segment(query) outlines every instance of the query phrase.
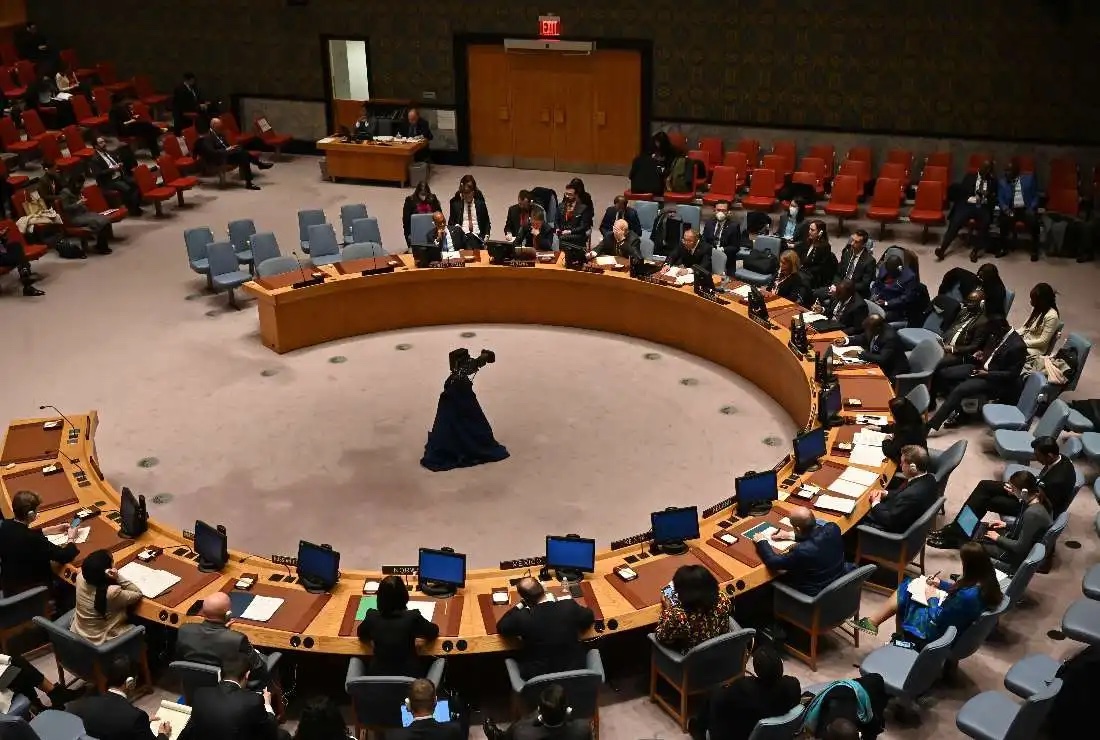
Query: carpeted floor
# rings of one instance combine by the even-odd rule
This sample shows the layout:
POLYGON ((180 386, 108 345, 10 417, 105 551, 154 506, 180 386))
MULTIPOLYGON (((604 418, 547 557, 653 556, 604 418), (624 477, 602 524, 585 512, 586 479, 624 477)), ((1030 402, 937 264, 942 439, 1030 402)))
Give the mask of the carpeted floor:
MULTIPOLYGON (((0 282, 4 347, 0 419, 36 415, 39 403, 100 411, 99 452, 110 480, 148 494, 171 493, 171 502, 153 508, 153 516, 183 527, 199 515, 228 524, 232 545, 260 553, 292 551, 298 536, 333 543, 351 565, 409 560, 419 544, 448 544, 470 552, 472 566, 490 565, 500 558, 536 554, 546 532, 579 532, 606 541, 645 528, 647 511, 672 503, 710 504, 726 495, 737 472, 772 462, 783 452, 794 426, 771 401, 758 399, 747 382, 696 358, 627 338, 546 328, 454 326, 365 337, 278 356, 260 346, 254 306, 230 312, 224 298, 200 295, 203 281, 186 267, 182 230, 204 224, 221 233, 232 218, 254 218, 260 231, 274 231, 286 253, 297 244, 296 210, 321 206, 335 224, 340 203, 363 201, 380 221, 386 248, 403 250, 400 217, 404 189, 321 183, 315 158, 302 157, 281 163, 261 176, 262 192, 206 187, 189 195, 189 208, 166 207, 166 219, 129 219, 116 228, 122 240, 113 255, 66 263, 49 256, 38 264, 47 297, 23 300, 11 275, 0 282), (502 463, 448 474, 429 474, 417 465, 451 347, 496 349, 499 361, 476 379, 479 396, 512 458, 502 463), (157 458, 153 467, 138 467, 139 459, 157 458)), ((1009 664, 1031 651, 1063 655, 1076 646, 1048 638, 1068 603, 1080 595, 1080 574, 1098 559, 1094 498, 1085 490, 1077 497, 1053 573, 1035 577, 1031 600, 1004 619, 1004 636, 964 663, 959 683, 935 690, 920 729, 890 727, 887 737, 958 736, 953 716, 966 697, 998 686, 1009 664)), ((999 261, 1006 283, 1019 293, 1011 319, 1022 324, 1029 286, 1044 279, 1056 286, 1067 327, 1097 341, 1096 266, 1046 260, 1033 265, 1020 253, 999 261)), ((615 668, 600 722, 604 740, 679 736, 677 726, 644 698, 644 661, 636 656, 615 668)), ((935 448, 965 437, 972 446, 952 481, 948 511, 953 514, 976 481, 1001 471, 984 430, 970 428, 934 439, 935 448)), ((473 168, 494 219, 501 219, 519 189, 543 183, 562 191, 569 174, 473 168)), ((838 637, 815 675, 793 660, 788 669, 807 683, 843 676, 882 640, 865 639, 858 650, 838 637)), ((918 228, 902 224, 886 242, 913 246, 922 257, 922 278, 934 288, 947 267, 967 263, 961 248, 939 265, 914 241, 918 228)), ((599 212, 626 183, 619 177, 585 175, 599 212)), ((445 201, 466 169, 436 167, 433 187, 445 201)), ((1100 373, 1092 363, 1073 397, 1100 396, 1100 373)), ((957 572, 956 559, 930 550, 929 569, 957 572)), ((881 598, 865 595, 866 610, 881 598)))

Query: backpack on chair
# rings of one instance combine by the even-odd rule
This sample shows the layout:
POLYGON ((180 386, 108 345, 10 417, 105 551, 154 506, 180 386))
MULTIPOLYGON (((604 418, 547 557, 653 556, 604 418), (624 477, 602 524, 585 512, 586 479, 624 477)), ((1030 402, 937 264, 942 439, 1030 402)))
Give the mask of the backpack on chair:
POLYGON ((667 189, 673 192, 680 193, 687 193, 693 191, 693 169, 692 161, 688 158, 684 156, 677 156, 669 168, 669 173, 667 179, 667 189))

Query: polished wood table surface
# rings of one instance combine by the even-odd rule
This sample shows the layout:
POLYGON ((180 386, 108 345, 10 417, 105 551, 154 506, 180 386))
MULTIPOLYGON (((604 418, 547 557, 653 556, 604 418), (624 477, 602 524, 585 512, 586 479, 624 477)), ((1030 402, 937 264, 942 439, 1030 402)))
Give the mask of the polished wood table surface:
POLYGON ((427 140, 396 140, 384 143, 370 142, 345 142, 339 137, 326 137, 316 143, 317 148, 325 153, 329 178, 395 182, 402 186, 407 184, 409 167, 418 152, 428 147, 427 140))
MULTIPOLYGON (((572 326, 624 334, 672 346, 710 360, 748 378, 777 401, 800 427, 815 414, 814 365, 791 352, 786 329, 768 329, 748 319, 744 306, 734 301, 725 306, 706 301, 689 291, 638 281, 614 272, 598 274, 569 271, 552 264, 526 268, 479 265, 467 268, 409 269, 378 275, 341 275, 329 267, 325 284, 307 288, 282 287, 269 290, 251 282, 248 289, 258 296, 264 343, 282 351, 358 334, 435 324, 499 322, 572 326)), ((4 444, 18 449, 17 459, 2 471, 0 506, 9 517, 11 497, 27 483, 49 475, 50 521, 63 521, 83 505, 100 508, 88 546, 111 548, 120 564, 148 545, 164 550, 149 566, 172 571, 184 580, 156 599, 144 600, 137 608, 140 617, 172 626, 188 621, 186 609, 205 594, 231 589, 236 578, 250 573, 258 579, 253 592, 287 599, 269 623, 235 622, 258 646, 309 653, 362 654, 369 651, 354 638, 364 581, 381 579, 381 564, 360 564, 364 569, 346 569, 331 594, 308 594, 290 569, 272 563, 262 556, 235 551, 221 574, 199 574, 187 534, 151 519, 149 531, 135 542, 116 538, 119 493, 102 475, 95 444, 98 413, 67 414, 82 433, 72 434, 66 422, 60 434, 39 432, 52 417, 16 420, 7 430, 4 444), (48 465, 60 465, 62 473, 42 473, 48 465)), ((761 520, 776 523, 804 499, 788 499, 804 480, 820 482, 849 463, 841 453, 830 452, 821 471, 806 474, 780 489, 780 500, 767 517, 738 519, 727 502, 699 501, 701 536, 683 556, 651 554, 643 541, 598 552, 596 571, 583 582, 583 600, 601 616, 588 637, 653 626, 659 614, 659 589, 679 564, 702 563, 712 570, 732 595, 762 585, 771 578, 744 537, 731 547, 717 538, 725 532, 737 534, 761 520), (638 579, 626 584, 614 572, 627 563, 639 573, 638 579)), ((507 591, 510 602, 515 600, 514 580, 528 572, 525 566, 509 570, 481 569, 468 571, 466 587, 451 599, 436 600, 434 620, 441 628, 440 637, 422 648, 433 655, 496 652, 515 647, 496 633, 494 619, 500 616, 491 601, 494 591, 507 591)), ((847 532, 870 507, 866 493, 848 517, 814 509, 819 517, 834 521, 847 532)), ((889 394, 889 383, 877 369, 860 371, 859 380, 877 393, 889 394)), ((839 437, 850 439, 856 428, 850 425, 830 430, 830 451, 839 437)), ((781 482, 791 473, 791 460, 779 460, 781 482)), ((71 584, 76 568, 66 565, 60 575, 71 584)), ((874 472, 893 474, 888 460, 874 472)), ((196 513, 216 521, 217 511, 196 513)), ((417 591, 412 599, 430 600, 417 591)))

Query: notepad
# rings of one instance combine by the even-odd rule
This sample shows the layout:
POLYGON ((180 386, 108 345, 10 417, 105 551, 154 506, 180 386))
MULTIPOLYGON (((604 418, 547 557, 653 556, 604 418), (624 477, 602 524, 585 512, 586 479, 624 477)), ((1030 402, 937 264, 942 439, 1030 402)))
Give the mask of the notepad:
POLYGON ((995 569, 997 576, 998 583, 1002 592, 1006 592, 1012 580, 1012 575, 1004 572, 998 569, 995 569))
MULTIPOLYGON (((927 606, 928 602, 925 597, 926 580, 919 578, 914 578, 909 581, 907 588, 909 594, 912 600, 921 605, 927 606)), ((947 597, 947 593, 938 588, 932 590, 931 596, 939 599, 941 603, 947 597)))
POLYGON ((154 569, 136 561, 127 564, 119 569, 119 575, 137 586, 145 598, 156 598, 181 581, 181 577, 165 570, 154 569))
POLYGON ((878 474, 874 472, 852 467, 848 467, 840 474, 839 479, 867 487, 875 484, 878 479, 878 474))
POLYGON ((843 359, 854 357, 858 358, 858 355, 864 350, 860 345, 848 346, 841 346, 833 345, 833 351, 834 355, 838 355, 843 359))
POLYGON ((432 601, 409 601, 407 607, 419 611, 427 621, 432 621, 436 605, 436 602, 432 601))
POLYGON ((885 459, 880 446, 864 445, 858 444, 853 446, 849 456, 849 460, 852 464, 861 465, 869 467, 877 467, 881 465, 885 459))
POLYGON ((377 608, 377 596, 373 595, 361 597, 359 604, 356 611, 356 621, 362 621, 365 617, 368 610, 377 608))
POLYGON ((797 543, 793 540, 776 540, 770 537, 769 537, 768 541, 774 550, 784 553, 797 543))
POLYGON ((812 498, 821 492, 819 487, 811 484, 803 484, 793 495, 802 498, 812 498))
POLYGON ((814 505, 819 508, 844 514, 850 514, 854 509, 856 504, 856 500, 826 494, 818 497, 814 505))
MULTIPOLYGON (((90 526, 84 526, 77 529, 76 535, 72 541, 77 544, 81 544, 87 541, 90 534, 90 526)), ((66 533, 47 535, 47 540, 57 546, 62 547, 69 543, 66 533)))
POLYGON ((618 265, 618 263, 615 257, 611 255, 601 255, 596 258, 596 264, 600 266, 609 267, 614 267, 618 265))
POLYGON ((445 251, 441 253, 441 259, 445 260, 460 259, 462 254, 458 251, 445 251))
POLYGON ((268 622, 284 602, 284 598, 270 597, 257 595, 251 601, 240 616, 241 619, 259 622, 268 622))
POLYGON ((154 715, 155 719, 149 723, 154 736, 158 736, 160 721, 167 721, 171 726, 170 740, 176 740, 188 722, 191 716, 191 707, 185 704, 181 704, 166 700, 162 700, 154 715))
POLYGON ((866 414, 861 414, 856 416, 856 422, 860 424, 882 426, 886 425, 889 421, 887 417, 882 415, 866 414))
POLYGON ((833 493, 852 498, 858 498, 864 494, 867 490, 868 486, 863 485, 838 478, 837 480, 827 486, 828 490, 833 493))

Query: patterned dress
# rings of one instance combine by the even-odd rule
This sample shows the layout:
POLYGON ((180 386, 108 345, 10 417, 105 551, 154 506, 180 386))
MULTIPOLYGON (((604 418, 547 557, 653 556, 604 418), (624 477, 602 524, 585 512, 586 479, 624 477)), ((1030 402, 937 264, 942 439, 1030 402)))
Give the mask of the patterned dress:
POLYGON ((732 602, 725 594, 719 594, 716 604, 712 609, 704 612, 688 612, 678 605, 666 606, 659 618, 656 630, 656 637, 659 642, 672 649, 685 653, 700 643, 726 633, 730 631, 729 619, 732 608, 732 602))

